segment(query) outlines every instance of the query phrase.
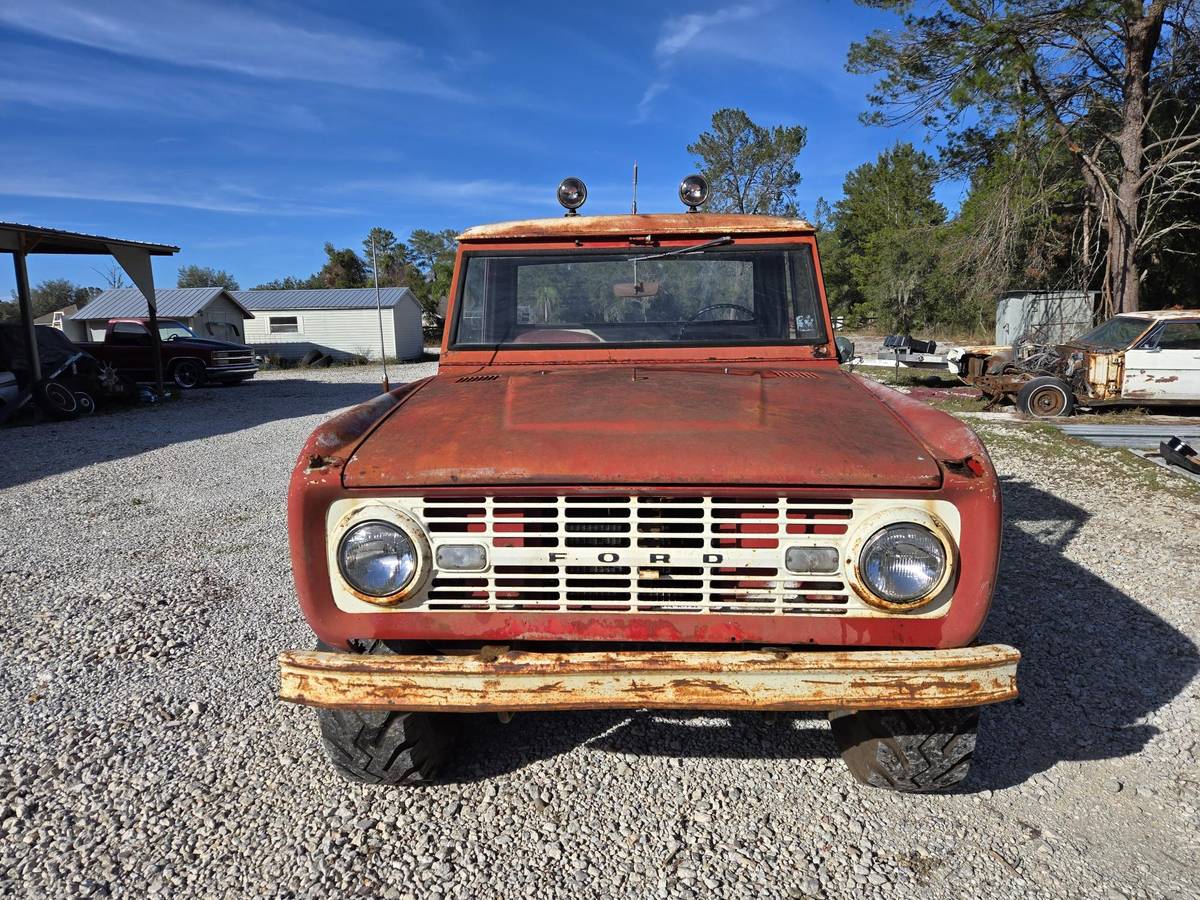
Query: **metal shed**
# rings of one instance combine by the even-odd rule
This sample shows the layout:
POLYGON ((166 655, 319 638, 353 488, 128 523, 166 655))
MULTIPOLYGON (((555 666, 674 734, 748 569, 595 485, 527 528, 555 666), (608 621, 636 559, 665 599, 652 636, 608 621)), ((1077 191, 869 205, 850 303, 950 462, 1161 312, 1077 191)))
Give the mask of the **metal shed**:
POLYGON ((238 302, 254 314, 254 320, 246 322, 246 342, 262 352, 288 359, 298 359, 313 350, 338 358, 363 357, 376 360, 380 357, 381 325, 384 356, 409 360, 423 353, 421 306, 408 288, 389 287, 378 290, 378 312, 374 288, 231 291, 238 302))
MULTIPOLYGON (((253 314, 242 305, 231 292, 219 287, 165 289, 156 292, 158 316, 183 322, 203 337, 244 342, 245 320, 253 318, 253 314)), ((147 316, 148 308, 145 296, 135 288, 107 290, 65 319, 64 330, 73 340, 103 340, 108 321, 115 318, 141 318, 147 316)))

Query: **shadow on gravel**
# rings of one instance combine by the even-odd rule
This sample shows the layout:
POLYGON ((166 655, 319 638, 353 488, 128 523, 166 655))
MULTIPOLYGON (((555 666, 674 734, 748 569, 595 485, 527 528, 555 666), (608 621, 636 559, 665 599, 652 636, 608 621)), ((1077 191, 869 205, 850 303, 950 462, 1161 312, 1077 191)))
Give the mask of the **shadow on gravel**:
POLYGON ((101 414, 66 422, 49 422, 27 427, 13 427, 0 430, 0 490, 105 461, 133 456, 174 444, 240 431, 274 421, 327 413, 368 400, 380 391, 377 383, 335 383, 290 379, 252 380, 239 385, 208 387, 185 392, 180 400, 127 409, 109 415, 101 414))
MULTIPOLYGON (((1088 518, 1088 512, 1016 479, 1003 480, 1005 507, 1004 555, 996 598, 980 642, 1005 642, 1021 649, 1020 699, 985 709, 972 775, 958 793, 1015 786, 1059 762, 1118 758, 1138 753, 1159 730, 1139 721, 1180 694, 1200 670, 1200 653, 1188 638, 1129 596, 1063 555, 1088 518)), ((613 752, 678 757, 789 760, 838 757, 838 750, 826 725, 801 727, 808 720, 826 718, 819 714, 781 714, 772 722, 761 714, 681 713, 608 711, 519 715, 508 726, 484 716, 470 729, 447 777, 454 781, 471 781, 513 772, 534 761, 552 758, 582 745, 613 752)), ((1114 560, 1123 552, 1123 535, 1111 536, 1114 560)))
MULTIPOLYGON (((998 788, 1016 785, 1060 762, 1118 758, 1138 753, 1159 730, 1139 721, 1168 703, 1186 687, 1200 670, 1200 653, 1192 641, 1143 605, 1062 554, 1089 517, 1087 511, 1026 483, 1008 477, 1002 481, 1005 506, 1004 553, 996 596, 981 641, 1010 643, 1022 651, 1019 681, 1021 696, 1016 702, 996 705, 985 712, 970 789, 998 788)), ((1111 535, 1111 558, 1119 564, 1127 546, 1124 533, 1111 535)), ((1136 528, 1136 510, 1130 510, 1129 528, 1136 528)), ((1136 557, 1127 559, 1131 569, 1142 565, 1136 557)))
POLYGON ((686 758, 754 759, 792 760, 837 757, 837 751, 823 713, 779 714, 773 718, 754 713, 695 713, 640 710, 522 714, 505 726, 494 716, 481 716, 464 734, 461 744, 444 775, 448 780, 459 783, 486 779, 516 771, 533 762, 563 754, 579 746, 624 754, 686 758), (813 720, 818 727, 803 726, 813 720))

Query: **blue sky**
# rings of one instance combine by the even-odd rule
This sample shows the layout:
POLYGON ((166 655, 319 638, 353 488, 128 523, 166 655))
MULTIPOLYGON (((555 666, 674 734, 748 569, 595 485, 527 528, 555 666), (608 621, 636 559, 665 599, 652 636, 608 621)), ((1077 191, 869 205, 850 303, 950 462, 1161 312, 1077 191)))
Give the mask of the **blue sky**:
MULTIPOLYGON (((844 72, 846 48, 873 28, 895 24, 892 18, 842 0, 570 4, 285 2, 227 3, 159 0, 154 4, 75 0, 0 3, 0 219, 180 245, 181 255, 154 263, 157 284, 173 287, 177 266, 193 263, 227 269, 246 287, 289 274, 306 276, 321 266, 324 241, 357 248, 370 226, 383 225, 403 237, 413 228, 458 228, 481 222, 558 213, 553 188, 569 173, 589 184, 588 213, 627 210, 632 162, 639 161, 641 211, 674 211, 678 179, 695 168, 685 149, 721 106, 741 106, 762 124, 805 124, 809 142, 799 159, 801 209, 811 212, 817 196, 836 199, 845 173, 899 139, 924 140, 915 130, 868 128, 857 121, 871 80, 844 72)), ((59 276, 98 285, 105 258, 33 257, 31 281, 59 276)), ((7 297, 15 282, 8 265, 0 266, 0 294, 7 297)))

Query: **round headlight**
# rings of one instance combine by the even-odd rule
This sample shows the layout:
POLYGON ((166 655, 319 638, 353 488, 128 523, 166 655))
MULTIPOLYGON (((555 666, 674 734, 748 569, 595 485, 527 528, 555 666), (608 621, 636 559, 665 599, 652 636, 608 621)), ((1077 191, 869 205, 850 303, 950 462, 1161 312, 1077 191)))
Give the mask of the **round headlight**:
POLYGON ((947 558, 945 547, 935 534, 923 526, 910 523, 898 523, 881 528, 864 545, 859 561, 859 569, 865 585, 883 600, 899 604, 911 603, 927 596, 941 580, 946 570, 947 558))
POLYGON ((707 201, 710 191, 708 182, 702 175, 695 174, 685 177, 681 182, 679 188, 679 196, 683 203, 689 207, 689 211, 693 211, 707 201))
POLYGON ((383 597, 398 593, 413 579, 418 567, 417 549, 411 538, 402 530, 386 522, 372 521, 357 525, 348 531, 341 540, 338 553, 339 566, 346 581, 359 592, 374 597, 383 597))
POLYGON ((587 197, 587 187, 581 179, 574 177, 567 177, 561 182, 557 190, 557 198, 561 205, 568 210, 568 214, 572 214, 576 210, 583 205, 587 197))

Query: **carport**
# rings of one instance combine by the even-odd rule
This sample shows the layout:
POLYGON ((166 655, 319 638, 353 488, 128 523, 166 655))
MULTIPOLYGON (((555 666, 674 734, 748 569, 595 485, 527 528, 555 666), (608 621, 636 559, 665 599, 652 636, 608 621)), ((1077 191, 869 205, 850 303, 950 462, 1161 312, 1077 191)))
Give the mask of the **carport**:
POLYGON ((147 299, 151 339, 154 347, 157 389, 161 394, 164 390, 155 296, 151 260, 151 256, 170 256, 180 251, 176 246, 139 242, 15 223, 0 222, 0 252, 13 253, 19 307, 29 359, 33 385, 41 380, 42 374, 37 344, 26 259, 29 254, 108 255, 113 257, 147 299))

